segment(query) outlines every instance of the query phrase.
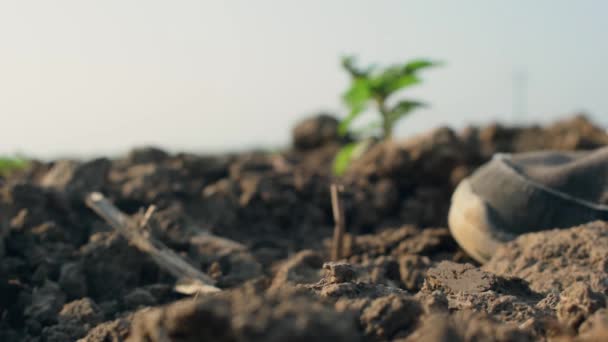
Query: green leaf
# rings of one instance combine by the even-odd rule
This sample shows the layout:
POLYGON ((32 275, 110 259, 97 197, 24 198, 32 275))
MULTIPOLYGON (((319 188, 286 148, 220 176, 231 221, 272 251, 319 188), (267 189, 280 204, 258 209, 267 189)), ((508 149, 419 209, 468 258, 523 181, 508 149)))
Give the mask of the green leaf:
POLYGON ((382 98, 386 98, 392 94, 392 93, 401 89, 415 85, 421 82, 421 81, 416 74, 417 71, 427 68, 439 65, 439 63, 423 59, 417 59, 404 64, 405 65, 394 65, 385 69, 378 75, 371 78, 372 92, 382 98))
POLYGON ((372 101, 376 103, 378 111, 386 117, 387 123, 391 126, 415 108, 423 104, 412 101, 403 101, 390 110, 386 110, 386 100, 394 93, 402 89, 418 84, 422 81, 416 74, 419 70, 439 65, 440 63, 424 59, 416 59, 403 64, 393 65, 383 69, 376 71, 374 67, 363 69, 356 66, 355 57, 350 56, 342 58, 342 64, 352 77, 351 87, 343 95, 343 99, 349 110, 349 114, 341 122, 338 128, 338 133, 343 136, 348 133, 354 120, 360 116, 368 107, 372 101))
POLYGON ((371 143, 371 139, 366 139, 361 141, 350 143, 344 146, 338 153, 334 159, 333 166, 333 171, 336 176, 340 176, 344 174, 350 165, 352 161, 360 157, 367 149, 371 143))
POLYGON ((402 100, 397 103, 388 113, 388 121, 391 128, 397 121, 406 116, 414 109, 426 106, 424 103, 416 101, 406 100, 402 100))
POLYGON ((6 176, 15 171, 23 169, 27 167, 28 161, 24 159, 20 158, 14 158, 0 157, 0 176, 6 176))
POLYGON ((441 63, 428 60, 424 59, 418 59, 409 62, 405 64, 404 68, 404 72, 410 74, 412 74, 419 70, 440 65, 441 63))
POLYGON ((346 56, 342 58, 341 64, 343 68, 354 78, 365 78, 372 72, 373 67, 368 67, 367 69, 363 69, 356 66, 356 58, 353 56, 346 56))
POLYGON ((343 96, 343 100, 351 110, 356 110, 363 111, 367 102, 372 98, 372 95, 369 80, 363 78, 353 80, 350 87, 343 96))
POLYGON ((412 74, 406 73, 402 67, 398 66, 393 66, 386 69, 380 74, 374 77, 370 82, 372 91, 376 97, 386 98, 394 92, 400 89, 420 83, 420 79, 412 74))
POLYGON ((420 83, 421 81, 419 78, 413 75, 409 75, 405 74, 407 75, 403 75, 388 83, 387 84, 387 95, 389 95, 394 92, 400 89, 404 88, 420 83))
POLYGON ((353 120, 357 118, 361 113, 365 111, 368 102, 372 97, 368 80, 364 78, 360 78, 358 79, 354 79, 349 90, 343 95, 343 99, 347 106, 349 107, 350 111, 347 117, 343 120, 341 122, 338 128, 338 132, 342 137, 347 133, 353 120))

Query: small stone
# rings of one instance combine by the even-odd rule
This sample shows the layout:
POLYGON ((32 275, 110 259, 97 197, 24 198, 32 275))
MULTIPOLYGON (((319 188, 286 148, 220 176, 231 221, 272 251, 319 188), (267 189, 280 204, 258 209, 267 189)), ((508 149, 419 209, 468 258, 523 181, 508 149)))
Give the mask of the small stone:
POLYGON ((342 262, 328 262, 322 265, 325 272, 325 278, 331 283, 342 283, 349 282, 355 278, 356 273, 352 265, 342 262))

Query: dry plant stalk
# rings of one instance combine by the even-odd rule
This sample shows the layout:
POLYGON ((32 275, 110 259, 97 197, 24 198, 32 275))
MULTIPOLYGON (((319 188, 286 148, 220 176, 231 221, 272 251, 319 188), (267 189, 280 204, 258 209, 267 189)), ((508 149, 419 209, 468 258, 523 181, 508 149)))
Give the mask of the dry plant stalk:
MULTIPOLYGON (((86 204, 124 237, 132 245, 142 252, 150 256, 159 267, 175 277, 180 281, 189 283, 190 294, 201 292, 205 293, 221 291, 220 289, 214 286, 215 282, 212 278, 197 269, 161 242, 154 239, 150 236, 142 234, 139 223, 129 216, 123 213, 110 202, 100 193, 95 192, 89 194, 86 198, 86 204)), ((144 218, 144 223, 148 221, 155 208, 149 208, 144 218)))
POLYGON ((341 190, 339 186, 335 184, 331 184, 330 188, 332 208, 335 225, 334 230, 331 254, 331 259, 334 261, 341 259, 343 255, 343 250, 345 230, 345 218, 344 209, 340 197, 340 192, 341 190))

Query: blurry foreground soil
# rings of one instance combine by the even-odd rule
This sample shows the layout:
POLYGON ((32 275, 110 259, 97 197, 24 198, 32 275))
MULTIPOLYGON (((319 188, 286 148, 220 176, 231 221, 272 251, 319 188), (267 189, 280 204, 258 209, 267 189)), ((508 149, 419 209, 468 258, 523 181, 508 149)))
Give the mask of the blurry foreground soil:
POLYGON ((373 146, 342 180, 348 235, 344 259, 328 263, 333 223, 329 191, 331 159, 343 141, 335 136, 336 120, 326 115, 304 121, 293 130, 294 146, 285 152, 211 156, 183 154, 171 155, 154 148, 136 149, 123 158, 35 163, 27 170, 0 181, 0 341, 352 341, 493 341, 562 340, 599 341, 608 339, 608 226, 601 221, 570 229, 525 235, 501 249, 489 263, 481 267, 459 250, 445 226, 450 196, 456 184, 497 152, 514 152, 544 149, 590 149, 608 144, 607 133, 581 116, 545 127, 508 128, 497 125, 455 132, 443 127, 422 136, 373 146), (223 291, 189 298, 172 291, 176 280, 162 270, 149 257, 132 246, 84 205, 83 197, 90 191, 101 191, 123 211, 136 216, 151 204, 158 206, 147 234, 151 234, 212 277, 223 291))

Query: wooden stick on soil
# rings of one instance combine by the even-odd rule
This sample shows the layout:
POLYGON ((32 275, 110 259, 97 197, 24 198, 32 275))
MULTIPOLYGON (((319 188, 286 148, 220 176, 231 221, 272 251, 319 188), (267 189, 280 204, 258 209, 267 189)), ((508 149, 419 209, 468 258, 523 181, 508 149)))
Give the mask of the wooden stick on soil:
POLYGON ((156 210, 156 206, 154 205, 150 205, 145 212, 141 221, 139 225, 140 230, 141 229, 145 228, 148 224, 152 216, 156 210))
MULTIPOLYGON (((142 252, 148 254, 159 267, 175 277, 179 280, 189 283, 190 288, 194 289, 191 294, 200 292, 205 293, 221 291, 220 289, 214 286, 215 281, 207 275, 197 269, 159 241, 156 240, 149 236, 144 236, 139 228, 138 222, 120 211, 100 193, 95 192, 89 194, 85 199, 86 204, 116 230, 134 246, 142 252)), ((151 216, 153 209, 150 209, 147 216, 151 216)))
POLYGON ((334 230, 333 238, 331 255, 331 259, 334 261, 341 259, 343 255, 342 251, 344 242, 345 226, 345 218, 344 209, 340 197, 340 190, 337 184, 331 184, 330 188, 332 208, 335 225, 334 230))

